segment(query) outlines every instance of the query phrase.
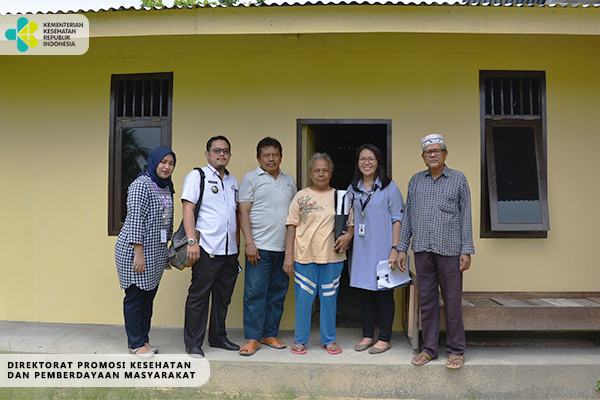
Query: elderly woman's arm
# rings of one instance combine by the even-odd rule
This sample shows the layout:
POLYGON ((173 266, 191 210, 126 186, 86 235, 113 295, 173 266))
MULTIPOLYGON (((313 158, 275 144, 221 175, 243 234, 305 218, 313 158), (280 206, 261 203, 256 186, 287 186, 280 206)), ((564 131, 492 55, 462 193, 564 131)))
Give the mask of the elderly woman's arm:
POLYGON ((296 233, 296 226, 292 225, 287 225, 286 241, 286 245, 285 258, 284 262, 283 269, 286 273, 290 277, 294 270, 294 245, 296 233))
POLYGON ((348 226, 347 228, 347 232, 344 234, 339 236, 336 240, 334 244, 334 250, 338 253, 342 252, 342 253, 346 251, 354 233, 354 226, 348 226))

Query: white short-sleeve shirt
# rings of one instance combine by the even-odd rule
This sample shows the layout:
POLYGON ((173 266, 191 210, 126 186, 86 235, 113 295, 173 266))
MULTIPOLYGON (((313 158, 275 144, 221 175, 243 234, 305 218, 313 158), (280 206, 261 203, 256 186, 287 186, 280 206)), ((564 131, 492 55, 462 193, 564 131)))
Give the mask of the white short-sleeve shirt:
MULTIPOLYGON (((237 206, 237 199, 239 187, 236 178, 227 173, 222 180, 218 171, 209 164, 201 169, 205 172, 204 194, 196 223, 196 230, 200 232, 200 245, 207 253, 215 255, 232 255, 238 253, 236 234, 237 228, 236 218, 237 206)), ((181 198, 195 204, 198 202, 200 191, 200 173, 194 169, 185 177, 181 198)))

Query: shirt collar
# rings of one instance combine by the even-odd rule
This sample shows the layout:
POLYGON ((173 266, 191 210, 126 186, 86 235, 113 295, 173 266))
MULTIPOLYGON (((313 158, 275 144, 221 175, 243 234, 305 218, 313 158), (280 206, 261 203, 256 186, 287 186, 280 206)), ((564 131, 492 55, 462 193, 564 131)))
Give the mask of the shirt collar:
MULTIPOLYGON (((271 175, 260 167, 259 165, 256 170, 257 174, 260 175, 268 175, 273 176, 271 175)), ((281 170, 280 168, 279 170, 279 175, 275 178, 273 179, 277 179, 284 174, 281 170)))
MULTIPOLYGON (((363 184, 363 180, 361 179, 359 182, 358 187, 360 190, 365 192, 366 193, 370 192, 366 190, 363 184)), ((380 179, 377 177, 374 183, 373 187, 377 186, 379 188, 383 187, 382 186, 380 179)))
MULTIPOLYGON (((210 164, 207 164, 207 166, 209 169, 213 174, 214 175, 216 175, 220 177, 220 175, 219 171, 210 164)), ((229 176, 229 172, 226 168, 225 170, 225 176, 223 179, 227 178, 228 174, 229 176)))
MULTIPOLYGON (((444 163, 444 168, 440 176, 443 176, 448 177, 448 170, 449 168, 444 163)), ((428 168, 425 172, 425 176, 432 176, 428 168)))

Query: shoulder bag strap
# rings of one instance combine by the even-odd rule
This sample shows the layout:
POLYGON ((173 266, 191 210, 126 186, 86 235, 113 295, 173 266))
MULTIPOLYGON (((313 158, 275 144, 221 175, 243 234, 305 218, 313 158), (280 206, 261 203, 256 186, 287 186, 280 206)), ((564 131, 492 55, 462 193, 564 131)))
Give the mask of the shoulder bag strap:
POLYGON ((200 192, 198 201, 196 204, 194 212, 194 221, 197 221, 198 216, 203 197, 205 176, 204 172, 201 168, 197 167, 193 169, 198 171, 200 175, 200 192))

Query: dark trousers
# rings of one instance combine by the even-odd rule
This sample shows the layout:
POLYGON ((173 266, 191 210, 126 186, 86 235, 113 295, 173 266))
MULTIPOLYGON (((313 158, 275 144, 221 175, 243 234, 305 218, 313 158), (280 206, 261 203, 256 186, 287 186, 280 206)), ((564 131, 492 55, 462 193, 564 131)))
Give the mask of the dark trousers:
POLYGON ((462 355, 466 348, 466 341, 462 313, 462 294, 463 276, 459 269, 460 256, 441 256, 434 253, 422 252, 415 254, 415 262, 418 282, 423 338, 423 350, 434 358, 438 358, 438 351, 440 316, 438 284, 440 288, 445 306, 447 333, 447 343, 446 348, 448 355, 462 355))
POLYGON ((283 314, 285 297, 289 286, 289 277, 282 269, 285 256, 285 252, 259 250, 260 258, 256 265, 251 265, 246 258, 244 297, 244 324, 245 338, 259 340, 265 337, 277 337, 281 319, 283 314))
POLYGON ((201 257, 192 267, 192 277, 185 308, 184 340, 186 347, 200 347, 203 343, 208 320, 209 300, 212 293, 209 334, 209 343, 218 345, 227 341, 225 322, 228 307, 230 303, 238 273, 238 266, 237 255, 219 256, 210 257, 201 247, 201 257))
POLYGON ((374 331, 377 324, 379 325, 379 335, 378 340, 390 343, 391 340, 392 328, 395 312, 394 289, 375 291, 360 289, 361 297, 363 327, 362 329, 363 337, 374 338, 374 331))
POLYGON ((149 333, 151 325, 151 319, 153 311, 153 301, 156 295, 158 288, 148 291, 143 290, 132 284, 125 291, 125 297, 123 303, 123 309, 126 333, 128 340, 128 347, 133 349, 138 348, 149 342, 149 333))

